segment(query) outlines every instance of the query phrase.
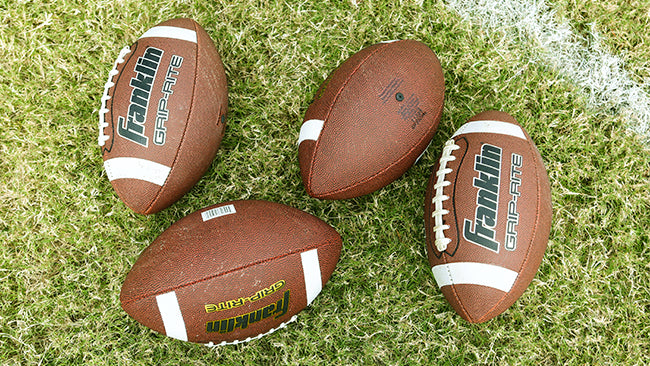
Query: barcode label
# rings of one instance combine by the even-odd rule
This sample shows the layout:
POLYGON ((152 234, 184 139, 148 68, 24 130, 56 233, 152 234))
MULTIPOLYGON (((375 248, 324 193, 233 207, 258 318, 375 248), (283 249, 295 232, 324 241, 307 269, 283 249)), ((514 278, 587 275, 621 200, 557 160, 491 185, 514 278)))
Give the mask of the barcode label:
POLYGON ((233 204, 229 205, 223 206, 211 209, 201 213, 202 218, 204 222, 215 218, 227 215, 237 213, 233 204))

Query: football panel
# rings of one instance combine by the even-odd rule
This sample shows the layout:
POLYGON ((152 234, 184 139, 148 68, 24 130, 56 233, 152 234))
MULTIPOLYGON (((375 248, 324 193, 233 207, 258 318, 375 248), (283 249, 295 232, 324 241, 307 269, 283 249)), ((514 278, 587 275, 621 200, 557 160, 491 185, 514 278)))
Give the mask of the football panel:
POLYGON ((347 84, 351 76, 354 75, 356 69, 383 46, 383 44, 376 44, 365 48, 354 54, 332 71, 321 85, 314 96, 314 98, 306 112, 304 121, 315 119, 318 120, 326 120, 330 112, 331 108, 341 91, 347 84))
POLYGON ((303 140, 299 145, 298 152, 300 168, 301 178, 304 186, 308 194, 313 197, 318 197, 316 193, 313 191, 312 187, 309 182, 310 173, 312 164, 312 157, 314 149, 316 142, 315 140, 303 140))
POLYGON ((115 78, 115 85, 112 91, 112 98, 108 100, 109 112, 105 115, 108 120, 107 135, 114 137, 115 141, 106 141, 104 148, 104 160, 120 157, 136 157, 156 162, 170 167, 184 131, 193 94, 195 65, 196 61, 196 45, 183 40, 164 38, 144 38, 137 41, 119 74, 115 78))
MULTIPOLYGON (((179 147, 188 115, 187 105, 191 103, 194 73, 196 45, 187 34, 195 34, 193 30, 171 26, 160 25, 150 29, 132 46, 109 83, 115 82, 103 98, 107 108, 100 111, 101 132, 100 137, 107 175, 118 195, 127 205, 139 213, 149 213, 149 207, 170 174, 176 151, 179 147), (123 164, 127 158, 137 159, 136 163, 123 164), (142 187, 132 190, 140 182, 144 182, 142 187)), ((179 22, 189 27, 192 22, 179 22)))
POLYGON ((332 71, 321 85, 314 96, 314 98, 307 110, 305 116, 301 129, 298 143, 299 147, 299 162, 303 179, 304 185, 310 195, 316 197, 321 194, 316 194, 313 190, 310 180, 313 163, 316 144, 334 103, 343 89, 359 67, 363 63, 384 45, 380 43, 365 48, 354 54, 332 71))
POLYGON ((125 291, 125 287, 123 285, 120 297, 121 306, 126 313, 141 324, 161 334, 165 334, 162 318, 159 311, 157 311, 157 306, 156 297, 147 297, 140 299, 137 301, 127 302, 123 301, 122 295, 125 291))
POLYGON ((161 186, 157 184, 144 180, 128 179, 111 180, 111 185, 124 204, 138 214, 150 214, 149 209, 154 198, 160 190, 161 186))

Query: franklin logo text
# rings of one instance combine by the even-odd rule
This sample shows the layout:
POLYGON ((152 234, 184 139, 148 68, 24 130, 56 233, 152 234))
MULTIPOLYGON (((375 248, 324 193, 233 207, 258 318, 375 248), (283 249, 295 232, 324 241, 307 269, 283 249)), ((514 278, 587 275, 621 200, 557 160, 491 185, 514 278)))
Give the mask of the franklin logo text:
POLYGON ((512 197, 508 204, 507 228, 504 246, 507 251, 515 251, 517 244, 517 226, 519 223, 519 214, 517 210, 517 202, 520 195, 520 187, 522 182, 521 175, 522 174, 523 158, 521 155, 513 153, 511 157, 511 161, 509 193, 512 197))
POLYGON ((217 332, 222 333, 227 333, 232 332, 238 329, 245 330, 249 325, 271 318, 277 319, 284 315, 288 312, 290 297, 290 290, 284 291, 284 293, 282 298, 277 301, 257 310, 238 316, 225 319, 207 322, 206 327, 206 331, 209 333, 217 332))
POLYGON ((481 153, 475 156, 474 170, 479 174, 473 180, 473 186, 478 188, 475 215, 474 220, 464 219, 463 235, 466 240, 487 249, 498 253, 499 249, 499 243, 496 239, 496 235, 495 228, 497 224, 499 191, 500 183, 500 172, 502 157, 502 149, 493 145, 485 144, 481 146, 481 153))
POLYGON ((286 282, 283 280, 281 280, 268 287, 256 292, 254 295, 247 297, 241 297, 237 299, 221 302, 217 304, 207 304, 204 306, 207 314, 208 313, 231 309, 242 306, 248 302, 254 302, 262 299, 276 292, 285 286, 286 282))
POLYGON ((152 86, 159 66, 163 51, 154 47, 148 47, 144 52, 143 56, 139 57, 137 61, 134 69, 136 76, 131 79, 129 85, 133 88, 131 95, 130 102, 126 118, 118 116, 118 134, 123 137, 133 142, 146 147, 148 146, 148 139, 144 133, 144 125, 146 118, 152 86))

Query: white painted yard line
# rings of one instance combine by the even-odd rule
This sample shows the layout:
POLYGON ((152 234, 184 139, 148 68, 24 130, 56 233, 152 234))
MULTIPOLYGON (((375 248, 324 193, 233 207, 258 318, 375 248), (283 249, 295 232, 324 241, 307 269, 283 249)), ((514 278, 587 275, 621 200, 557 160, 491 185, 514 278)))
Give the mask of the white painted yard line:
POLYGON ((589 41, 573 32, 567 21, 557 21, 554 11, 547 6, 544 0, 446 0, 447 6, 472 23, 480 24, 488 33, 505 35, 525 45, 539 56, 540 60, 553 67, 563 76, 569 79, 584 90, 591 106, 597 109, 604 108, 611 109, 625 118, 628 123, 628 128, 638 134, 645 142, 650 142, 650 97, 645 86, 638 84, 631 79, 622 59, 609 53, 602 45, 599 34, 593 25, 589 41))

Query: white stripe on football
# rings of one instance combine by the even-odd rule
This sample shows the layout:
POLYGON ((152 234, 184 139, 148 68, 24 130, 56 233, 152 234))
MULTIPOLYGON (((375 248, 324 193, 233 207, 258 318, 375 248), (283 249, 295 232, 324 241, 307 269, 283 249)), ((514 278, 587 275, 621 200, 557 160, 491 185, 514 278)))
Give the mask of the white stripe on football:
POLYGON ((468 284, 484 286, 494 288, 504 292, 509 292, 519 273, 503 267, 483 263, 465 262, 456 262, 454 263, 449 263, 432 267, 433 274, 439 287, 463 284, 468 284))
POLYGON ((317 248, 301 253, 301 257, 304 276, 307 301, 307 305, 310 305, 312 302, 322 290, 322 282, 320 265, 317 248))
POLYGON ((452 139, 460 135, 474 133, 493 133, 512 136, 526 140, 523 130, 518 126, 511 123, 488 120, 483 120, 481 121, 475 121, 469 122, 460 127, 453 135, 452 139))
POLYGON ((164 184, 172 168, 152 161, 131 157, 119 157, 104 161, 104 165, 109 181, 120 179, 136 179, 149 182, 161 186, 164 184))
POLYGON ((170 337, 185 341, 188 341, 185 324, 175 292, 173 291, 156 296, 156 300, 158 307, 164 326, 166 335, 170 337))
POLYGON ((306 140, 312 140, 317 141, 323 128, 324 120, 313 119, 306 121, 302 124, 298 142, 298 146, 302 142, 306 140))
POLYGON ((197 43, 197 39, 196 32, 192 30, 184 28, 169 26, 158 26, 151 28, 142 35, 139 39, 145 38, 149 38, 154 37, 175 39, 182 40, 194 43, 197 43))

